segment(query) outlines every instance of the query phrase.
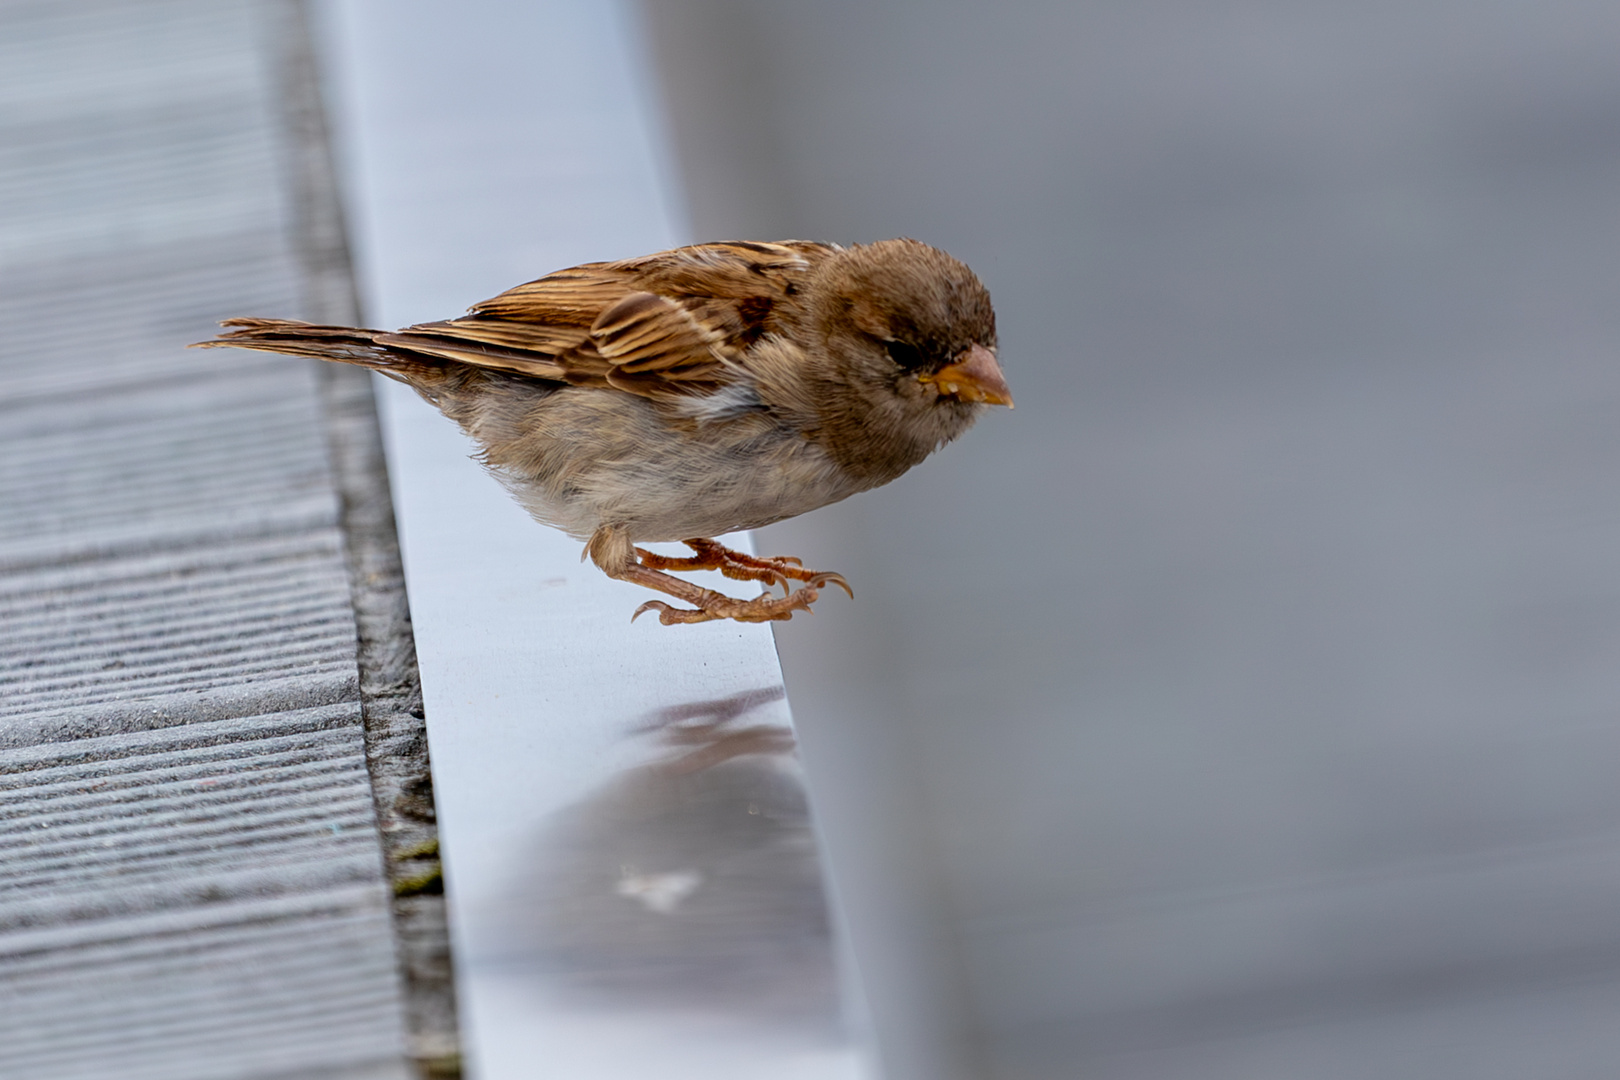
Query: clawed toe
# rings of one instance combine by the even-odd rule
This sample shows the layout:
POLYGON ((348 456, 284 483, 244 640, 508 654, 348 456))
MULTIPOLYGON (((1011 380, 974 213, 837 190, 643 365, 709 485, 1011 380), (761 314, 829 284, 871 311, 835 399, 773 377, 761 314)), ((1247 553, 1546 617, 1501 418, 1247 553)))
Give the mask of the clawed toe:
POLYGON ((784 621, 790 619, 794 611, 809 611, 818 594, 817 588, 808 585, 788 595, 779 598, 768 594, 749 600, 738 600, 710 590, 700 590, 707 595, 694 596, 692 601, 700 606, 695 609, 678 608, 660 600, 649 600, 640 605, 632 615, 632 622, 648 610, 657 610, 662 625, 688 624, 724 619, 745 622, 784 621))
POLYGON ((845 591, 848 596, 853 600, 853 592, 851 587, 841 574, 834 572, 818 572, 813 577, 806 579, 806 587, 819 589, 829 582, 836 585, 845 591))
POLYGON ((715 620, 723 617, 700 610, 680 609, 660 600, 649 600, 640 605, 631 616, 632 623, 642 614, 650 610, 659 611, 659 621, 664 625, 671 625, 715 620))

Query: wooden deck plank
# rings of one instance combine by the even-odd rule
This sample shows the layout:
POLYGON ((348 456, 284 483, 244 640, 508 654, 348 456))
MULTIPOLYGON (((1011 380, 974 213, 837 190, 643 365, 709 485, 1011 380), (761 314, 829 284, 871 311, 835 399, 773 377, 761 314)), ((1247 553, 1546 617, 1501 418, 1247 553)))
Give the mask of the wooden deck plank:
POLYGON ((302 242, 277 68, 292 24, 277 3, 244 0, 77 1, 0 6, 0 598, 0 1074, 34 1078, 403 1077, 409 1074, 399 966, 367 757, 341 502, 330 462, 321 383, 306 364, 181 349, 232 313, 296 314, 318 306, 302 242))

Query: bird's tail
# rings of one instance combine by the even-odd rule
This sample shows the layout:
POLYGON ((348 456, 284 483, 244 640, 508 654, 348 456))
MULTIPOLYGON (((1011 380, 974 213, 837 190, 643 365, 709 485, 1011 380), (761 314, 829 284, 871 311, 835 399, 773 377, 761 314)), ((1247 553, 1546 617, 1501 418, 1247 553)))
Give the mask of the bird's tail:
POLYGON ((367 329, 313 324, 295 320, 245 317, 224 320, 220 325, 228 329, 214 339, 195 343, 191 347, 234 347, 308 357, 372 368, 421 390, 443 378, 444 362, 379 344, 376 339, 385 332, 367 329))

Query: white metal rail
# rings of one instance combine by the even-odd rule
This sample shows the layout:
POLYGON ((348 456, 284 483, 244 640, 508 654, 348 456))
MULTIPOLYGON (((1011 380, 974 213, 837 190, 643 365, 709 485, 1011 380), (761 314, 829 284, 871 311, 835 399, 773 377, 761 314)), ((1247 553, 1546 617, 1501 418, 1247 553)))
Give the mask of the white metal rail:
MULTIPOLYGON (((842 1022, 820 866, 769 628, 726 624, 672 628, 628 618, 644 595, 580 562, 579 544, 534 524, 470 458, 470 442, 408 391, 386 383, 384 421, 425 697, 457 957, 464 1043, 471 1075, 487 1080, 545 1077, 852 1077, 861 1066, 842 1022)), ((329 7, 333 68, 369 322, 391 326, 450 315, 517 282, 578 262, 652 251, 684 240, 641 82, 630 23, 615 6, 585 2, 436 5, 344 0, 329 7)))

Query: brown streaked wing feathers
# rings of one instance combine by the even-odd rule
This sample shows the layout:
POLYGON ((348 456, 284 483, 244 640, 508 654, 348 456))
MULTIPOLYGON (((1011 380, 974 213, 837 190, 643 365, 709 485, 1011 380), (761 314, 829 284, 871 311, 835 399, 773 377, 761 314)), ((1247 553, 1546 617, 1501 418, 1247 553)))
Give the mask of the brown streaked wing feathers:
POLYGON ((438 337, 451 341, 472 341, 498 348, 537 352, 556 355, 583 344, 591 336, 588 327, 519 322, 502 319, 462 319, 415 325, 405 333, 438 337))
POLYGON ((595 263, 557 272, 540 279, 517 286, 470 308, 467 319, 488 318, 589 328, 603 309, 632 289, 624 272, 612 269, 615 264, 595 263))
POLYGON ((601 313, 590 333, 598 352, 618 369, 631 374, 694 367, 715 368, 726 343, 721 334, 698 320, 693 313, 674 300, 648 292, 637 291, 630 293, 601 313))
POLYGON ((774 244, 738 242, 695 245, 619 262, 586 264, 520 285, 475 306, 462 318, 418 325, 377 338, 379 343, 469 364, 584 385, 608 386, 647 396, 694 392, 725 381, 724 360, 739 355, 772 328, 775 305, 792 293, 792 282, 833 249, 825 245, 797 241, 774 244))
POLYGON ((455 361, 476 367, 510 371, 543 379, 567 381, 566 367, 555 357, 535 352, 484 346, 475 341, 464 341, 408 332, 377 334, 374 340, 378 344, 419 354, 455 361))

